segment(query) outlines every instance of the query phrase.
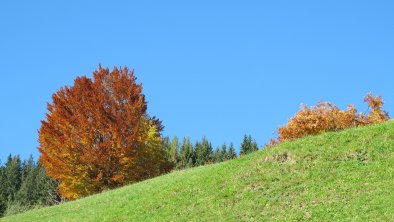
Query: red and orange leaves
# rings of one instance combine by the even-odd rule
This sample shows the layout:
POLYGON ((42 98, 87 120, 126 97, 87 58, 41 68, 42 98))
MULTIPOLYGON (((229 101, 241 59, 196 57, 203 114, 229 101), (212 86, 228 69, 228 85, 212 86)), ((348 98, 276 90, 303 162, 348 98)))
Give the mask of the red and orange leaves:
POLYGON ((336 131, 359 126, 363 126, 378 123, 383 123, 389 119, 388 113, 381 109, 384 103, 381 96, 374 97, 370 93, 364 98, 364 102, 368 103, 368 106, 370 110, 368 114, 358 113, 356 108, 352 105, 348 106, 347 110, 341 110, 333 104, 328 102, 320 102, 315 106, 309 107, 303 106, 288 122, 285 126, 278 128, 278 136, 277 140, 271 140, 268 146, 274 146, 279 143, 285 141, 290 141, 310 135, 314 135, 328 131, 336 131))
POLYGON ((100 66, 98 70, 93 73, 93 79, 82 77, 75 78, 74 86, 62 88, 52 96, 53 103, 48 104, 48 113, 39 130, 40 155, 40 161, 46 169, 48 175, 60 181, 59 190, 66 199, 74 199, 104 190, 121 186, 127 183, 138 181, 155 176, 169 170, 168 164, 164 159, 164 152, 160 147, 161 137, 160 133, 162 129, 161 122, 147 114, 147 105, 142 90, 142 85, 136 83, 136 77, 126 68, 115 68, 111 71, 100 66))

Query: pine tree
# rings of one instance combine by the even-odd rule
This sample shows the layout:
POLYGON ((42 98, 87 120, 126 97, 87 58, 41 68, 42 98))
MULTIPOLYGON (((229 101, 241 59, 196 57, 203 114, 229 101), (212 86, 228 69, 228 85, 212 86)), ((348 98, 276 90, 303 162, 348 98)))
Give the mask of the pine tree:
POLYGON ((211 143, 205 138, 207 137, 203 137, 201 143, 197 142, 195 147, 196 157, 196 165, 198 166, 206 164, 212 162, 213 151, 211 143))
POLYGON ((202 159, 202 144, 198 141, 197 140, 194 146, 195 154, 195 166, 199 166, 202 165, 203 160, 202 159))
POLYGON ((245 155, 258 150, 258 146, 256 141, 251 139, 253 138, 250 136, 244 135, 244 137, 243 141, 241 145, 240 152, 241 155, 245 155))
POLYGON ((13 156, 9 155, 5 166, 4 173, 4 186, 5 188, 4 195, 8 203, 12 202, 15 198, 16 194, 19 189, 21 185, 21 177, 22 179, 21 170, 21 160, 19 156, 11 157, 13 156))
POLYGON ((257 151, 259 149, 258 146, 257 141, 255 140, 253 140, 252 147, 252 152, 257 151))
POLYGON ((215 151, 213 152, 213 156, 212 161, 216 163, 222 162, 223 161, 223 157, 221 152, 219 148, 220 147, 216 147, 215 151))
POLYGON ((225 143, 222 145, 221 153, 222 159, 222 161, 224 161, 228 160, 227 151, 227 147, 225 143))
POLYGON ((248 153, 249 153, 250 149, 250 144, 248 138, 248 137, 245 133, 243 140, 243 142, 241 144, 240 151, 240 155, 244 155, 248 153))
POLYGON ((176 165, 178 164, 179 160, 179 151, 180 147, 179 142, 177 136, 174 136, 171 142, 170 147, 170 161, 176 165))
POLYGON ((53 205, 58 203, 62 200, 61 199, 58 193, 57 188, 59 183, 58 182, 47 175, 45 169, 41 164, 37 164, 35 169, 36 181, 35 194, 36 198, 35 203, 41 206, 48 206, 53 205))
POLYGON ((165 155, 164 157, 168 163, 171 163, 174 167, 175 165, 176 164, 171 161, 171 143, 168 136, 163 138, 161 143, 162 149, 163 150, 165 151, 165 155))
POLYGON ((237 155, 235 151, 233 143, 230 143, 230 145, 227 153, 227 157, 229 160, 234 159, 238 158, 237 157, 237 155))
POLYGON ((182 144, 180 152, 180 159, 178 168, 189 168, 194 166, 194 150, 189 138, 187 137, 185 137, 182 144))
POLYGON ((0 164, 0 216, 1 218, 6 210, 7 206, 7 202, 5 194, 5 167, 0 164))
POLYGON ((16 194, 16 197, 14 201, 15 202, 21 205, 25 206, 29 208, 35 204, 37 197, 35 194, 36 188, 37 190, 36 184, 36 180, 37 176, 36 171, 36 165, 32 156, 31 155, 29 159, 24 161, 22 167, 22 172, 21 176, 22 176, 20 188, 16 194))
POLYGON ((13 157, 10 155, 5 166, 0 166, 0 217, 6 215, 10 215, 26 211, 36 206, 49 206, 58 203, 60 200, 57 190, 58 182, 49 177, 46 173, 44 168, 39 164, 35 162, 32 156, 21 164, 19 156, 13 157), (12 181, 18 181, 15 183, 12 181), (19 186, 13 186, 14 184, 19 186))

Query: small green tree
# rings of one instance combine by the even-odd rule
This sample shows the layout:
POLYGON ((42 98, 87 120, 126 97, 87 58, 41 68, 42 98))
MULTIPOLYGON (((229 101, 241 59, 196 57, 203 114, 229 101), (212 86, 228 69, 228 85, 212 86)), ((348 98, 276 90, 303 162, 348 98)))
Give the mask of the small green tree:
POLYGON ((206 164, 210 162, 212 162, 213 149, 211 143, 205 138, 207 137, 203 137, 201 143, 197 142, 195 147, 196 157, 196 166, 198 166, 206 164))
POLYGON ((224 161, 228 160, 227 151, 227 147, 225 143, 222 145, 221 151, 222 161, 224 161))
POLYGON ((258 145, 256 140, 254 138, 252 145, 252 152, 259 150, 258 145))
POLYGON ((35 194, 36 198, 35 203, 41 206, 48 206, 52 205, 57 204, 62 201, 58 193, 57 188, 59 184, 59 182, 53 179, 47 175, 45 169, 42 165, 38 163, 35 170, 36 179, 35 194))
POLYGON ((12 157, 10 154, 7 159, 7 160, 4 171, 4 186, 5 188, 4 195, 8 203, 14 201, 17 191, 20 189, 22 176, 21 173, 21 160, 19 156, 12 157))
POLYGON ((174 163, 176 164, 174 165, 177 165, 179 161, 179 151, 180 147, 178 138, 176 137, 178 136, 174 136, 172 140, 171 139, 170 150, 170 161, 174 163))
POLYGON ((185 137, 183 141, 183 143, 181 147, 180 154, 179 168, 189 168, 194 166, 194 150, 189 138, 187 137, 185 137))
POLYGON ((241 145, 240 152, 241 155, 245 155, 258 150, 258 146, 256 141, 251 139, 253 138, 249 135, 248 137, 245 133, 243 141, 241 145))
POLYGON ((1 218, 6 210, 7 206, 7 202, 5 194, 6 191, 5 190, 6 186, 5 188, 5 167, 0 164, 0 216, 1 218))
POLYGON ((218 163, 223 161, 223 157, 220 149, 218 148, 220 147, 216 147, 215 151, 213 152, 213 156, 212 160, 213 162, 218 163))
POLYGON ((16 194, 16 199, 13 201, 19 205, 27 206, 25 207, 29 208, 35 205, 36 201, 38 198, 36 194, 36 189, 37 189, 36 185, 37 173, 36 165, 32 156, 31 155, 29 159, 24 161, 22 167, 22 174, 21 184, 20 188, 16 194))
POLYGON ((230 143, 229 148, 227 154, 227 159, 231 160, 232 159, 236 159, 237 157, 236 151, 235 151, 233 143, 230 143))
POLYGON ((172 169, 174 165, 175 167, 176 162, 172 162, 171 159, 171 144, 169 138, 170 137, 166 137, 162 138, 161 146, 163 151, 164 150, 165 151, 165 155, 164 157, 167 162, 171 165, 172 165, 171 167, 172 169))

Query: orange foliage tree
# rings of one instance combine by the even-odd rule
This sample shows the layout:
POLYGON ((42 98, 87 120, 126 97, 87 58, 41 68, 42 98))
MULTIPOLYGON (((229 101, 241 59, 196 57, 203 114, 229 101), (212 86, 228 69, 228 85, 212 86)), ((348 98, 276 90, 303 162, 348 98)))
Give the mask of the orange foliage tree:
POLYGON ((165 152, 161 147, 162 140, 160 134, 163 128, 160 121, 155 118, 151 118, 147 113, 147 104, 142 93, 142 85, 136 83, 136 77, 126 68, 115 68, 111 71, 100 66, 93 74, 93 79, 82 77, 76 78, 73 87, 63 87, 52 96, 53 103, 48 105, 48 113, 39 130, 39 143, 40 161, 49 175, 59 181, 59 192, 67 199, 74 199, 119 186, 149 178, 170 170, 172 166, 164 158, 165 152))
POLYGON ((296 115, 291 118, 285 126, 278 128, 278 136, 277 140, 271 140, 269 146, 272 146, 284 141, 290 141, 310 135, 314 135, 328 131, 336 131, 359 126, 363 126, 378 123, 383 123, 389 119, 388 113, 381 109, 384 103, 381 96, 374 97, 370 93, 364 98, 364 102, 368 103, 369 113, 358 113, 356 108, 352 105, 349 105, 347 110, 341 110, 333 104, 328 102, 320 102, 315 106, 310 107, 302 106, 301 110, 296 113, 296 115))

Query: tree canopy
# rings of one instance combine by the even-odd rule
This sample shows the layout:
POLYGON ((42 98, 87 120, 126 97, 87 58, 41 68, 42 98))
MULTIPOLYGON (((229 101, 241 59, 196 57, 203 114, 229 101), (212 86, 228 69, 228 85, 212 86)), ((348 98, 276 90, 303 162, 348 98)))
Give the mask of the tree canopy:
POLYGON ((115 68, 111 71, 107 68, 99 66, 98 70, 94 71, 92 79, 85 76, 76 78, 73 85, 63 87, 52 96, 52 103, 48 104, 48 113, 39 130, 39 143, 40 161, 49 175, 59 181, 59 191, 64 198, 74 199, 104 190, 121 186, 127 183, 138 181, 155 176, 170 170, 171 166, 164 158, 165 152, 162 148, 161 132, 163 128, 160 121, 154 117, 150 117, 147 111, 147 103, 142 92, 142 85, 137 83, 133 72, 126 68, 115 68))

